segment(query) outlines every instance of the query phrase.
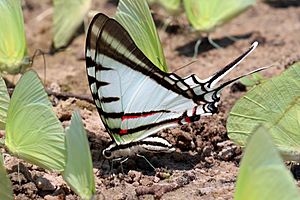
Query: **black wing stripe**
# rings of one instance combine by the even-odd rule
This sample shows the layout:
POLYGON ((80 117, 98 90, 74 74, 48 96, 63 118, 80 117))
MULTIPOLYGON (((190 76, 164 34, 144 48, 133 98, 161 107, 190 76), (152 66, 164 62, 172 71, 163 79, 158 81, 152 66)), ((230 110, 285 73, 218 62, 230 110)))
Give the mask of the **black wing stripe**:
POLYGON ((86 57, 86 61, 88 68, 92 67, 96 67, 97 65, 97 69, 104 70, 112 70, 112 68, 102 66, 101 64, 97 63, 90 58, 92 57, 86 57))
MULTIPOLYGON (((150 71, 154 71, 161 72, 143 53, 137 47, 126 30, 116 21, 113 19, 108 18, 108 19, 103 26, 103 30, 101 34, 106 33, 112 38, 114 42, 118 41, 120 46, 122 46, 135 57, 142 63, 148 67, 150 71)), ((97 43, 101 43, 101 45, 105 44, 111 48, 104 48, 104 51, 101 52, 110 52, 110 55, 114 55, 114 53, 118 52, 119 54, 124 55, 120 52, 118 47, 112 47, 110 43, 107 43, 107 36, 106 38, 102 37, 99 35, 100 36, 98 39, 97 43)), ((122 63, 123 63, 127 60, 129 55, 125 55, 122 60, 118 60, 122 63)), ((132 67, 136 65, 130 65, 132 67)))
POLYGON ((102 81, 97 80, 96 82, 97 88, 98 89, 103 86, 109 85, 110 83, 102 81))
POLYGON ((127 118, 134 116, 145 116, 158 113, 169 113, 172 111, 166 110, 160 110, 145 112, 128 113, 120 112, 119 113, 113 112, 105 112, 100 108, 99 108, 100 110, 99 111, 104 118, 112 118, 117 119, 115 118, 129 117, 127 118))
POLYGON ((141 131, 147 130, 152 128, 155 127, 166 124, 171 123, 178 123, 178 121, 182 118, 180 117, 178 118, 172 118, 158 122, 144 125, 140 126, 130 129, 123 130, 119 128, 109 129, 114 133, 119 133, 121 135, 125 135, 135 133, 141 131))
MULTIPOLYGON (((96 77, 94 76, 88 75, 88 79, 90 84, 90 88, 92 84, 97 82, 96 77)), ((98 88, 97 87, 97 89, 98 89, 98 88)))
POLYGON ((121 118, 122 118, 123 115, 124 117, 124 112, 106 112, 102 110, 103 109, 98 107, 98 111, 101 115, 102 116, 107 119, 110 118, 114 119, 121 118))
MULTIPOLYGON (((88 76, 88 80, 90 85, 90 89, 99 114, 102 120, 105 127, 108 132, 110 132, 110 128, 107 123, 105 119, 104 115, 107 115, 102 109, 98 99, 99 99, 98 92, 99 86, 97 83, 96 76, 96 72, 100 70, 107 70, 100 64, 95 62, 95 56, 97 52, 96 52, 98 48, 97 47, 98 43, 96 43, 99 33, 102 29, 103 24, 107 21, 107 18, 103 17, 102 18, 94 17, 91 22, 89 28, 86 39, 86 47, 85 51, 86 57, 87 74, 89 74, 88 72, 91 67, 95 67, 94 74, 88 76), (93 93, 93 89, 95 90, 93 93)), ((124 113, 120 113, 118 114, 108 114, 119 117, 124 113)), ((111 138, 113 139, 113 138, 110 133, 111 138)))
POLYGON ((172 111, 166 110, 156 110, 154 111, 143 112, 135 113, 125 113, 124 116, 143 116, 152 114, 161 113, 169 113, 172 111))
POLYGON ((121 99, 118 97, 101 97, 100 100, 100 102, 105 103, 110 103, 113 102, 118 101, 121 99))

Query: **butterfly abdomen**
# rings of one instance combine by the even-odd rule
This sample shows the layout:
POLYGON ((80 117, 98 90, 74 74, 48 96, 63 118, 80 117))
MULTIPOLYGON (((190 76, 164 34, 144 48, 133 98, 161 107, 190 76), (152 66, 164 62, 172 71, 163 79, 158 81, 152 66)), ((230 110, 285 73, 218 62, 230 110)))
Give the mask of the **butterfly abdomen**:
POLYGON ((128 143, 126 144, 116 145, 116 143, 113 143, 103 151, 103 155, 108 159, 114 159, 123 157, 134 156, 137 154, 142 153, 162 153, 160 152, 169 153, 175 151, 175 149, 169 142, 162 138, 158 137, 148 137, 144 139, 139 141, 128 143))

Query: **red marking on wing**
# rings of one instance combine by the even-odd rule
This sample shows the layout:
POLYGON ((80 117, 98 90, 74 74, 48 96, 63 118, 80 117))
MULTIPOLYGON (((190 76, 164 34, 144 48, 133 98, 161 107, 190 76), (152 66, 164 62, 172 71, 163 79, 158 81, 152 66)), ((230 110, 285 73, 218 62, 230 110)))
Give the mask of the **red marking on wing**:
POLYGON ((187 123, 191 123, 192 122, 191 117, 195 116, 196 114, 197 107, 196 105, 193 109, 193 111, 192 116, 188 117, 190 116, 186 116, 184 119, 185 122, 187 123))
POLYGON ((160 113, 158 112, 155 112, 151 113, 147 113, 139 115, 126 115, 122 116, 121 120, 122 118, 122 122, 123 121, 127 119, 132 119, 146 117, 153 115, 157 113, 160 113))
MULTIPOLYGON (((153 113, 148 113, 137 115, 126 115, 122 116, 121 120, 123 121, 127 119, 133 119, 145 117, 153 115, 157 113, 160 113, 158 112, 151 112, 153 113)), ((119 133, 120 135, 124 135, 127 134, 128 130, 124 129, 121 129, 119 133)))
POLYGON ((185 120, 187 123, 191 123, 190 117, 186 117, 185 120))
POLYGON ((127 134, 127 130, 125 129, 121 129, 119 133, 121 135, 127 134))

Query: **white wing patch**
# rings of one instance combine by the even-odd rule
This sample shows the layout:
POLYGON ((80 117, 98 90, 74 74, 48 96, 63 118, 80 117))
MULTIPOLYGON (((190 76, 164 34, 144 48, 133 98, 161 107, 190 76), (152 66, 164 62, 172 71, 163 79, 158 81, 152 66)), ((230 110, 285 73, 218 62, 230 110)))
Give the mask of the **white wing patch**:
POLYGON ((121 125, 121 129, 129 129, 151 123, 156 123, 172 118, 178 118, 185 111, 189 109, 193 109, 196 105, 193 101, 169 90, 163 87, 149 77, 145 76, 141 73, 128 67, 125 65, 115 60, 104 55, 101 55, 103 66, 111 68, 113 70, 102 71, 99 73, 99 77, 102 82, 110 82, 110 84, 100 87, 98 90, 99 99, 104 96, 116 96, 121 97, 120 100, 108 103, 102 103, 102 109, 106 112, 116 112, 133 113, 150 112, 158 110, 167 110, 169 113, 158 113, 150 116, 137 118, 132 118, 124 120, 121 125))

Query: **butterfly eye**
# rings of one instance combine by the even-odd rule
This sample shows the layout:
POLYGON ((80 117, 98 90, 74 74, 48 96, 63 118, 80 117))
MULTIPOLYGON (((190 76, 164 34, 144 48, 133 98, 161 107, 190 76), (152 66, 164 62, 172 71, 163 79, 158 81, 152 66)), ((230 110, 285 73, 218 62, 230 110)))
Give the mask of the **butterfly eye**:
POLYGON ((103 156, 107 158, 108 159, 111 157, 112 153, 110 150, 105 149, 104 151, 103 149, 103 156))

